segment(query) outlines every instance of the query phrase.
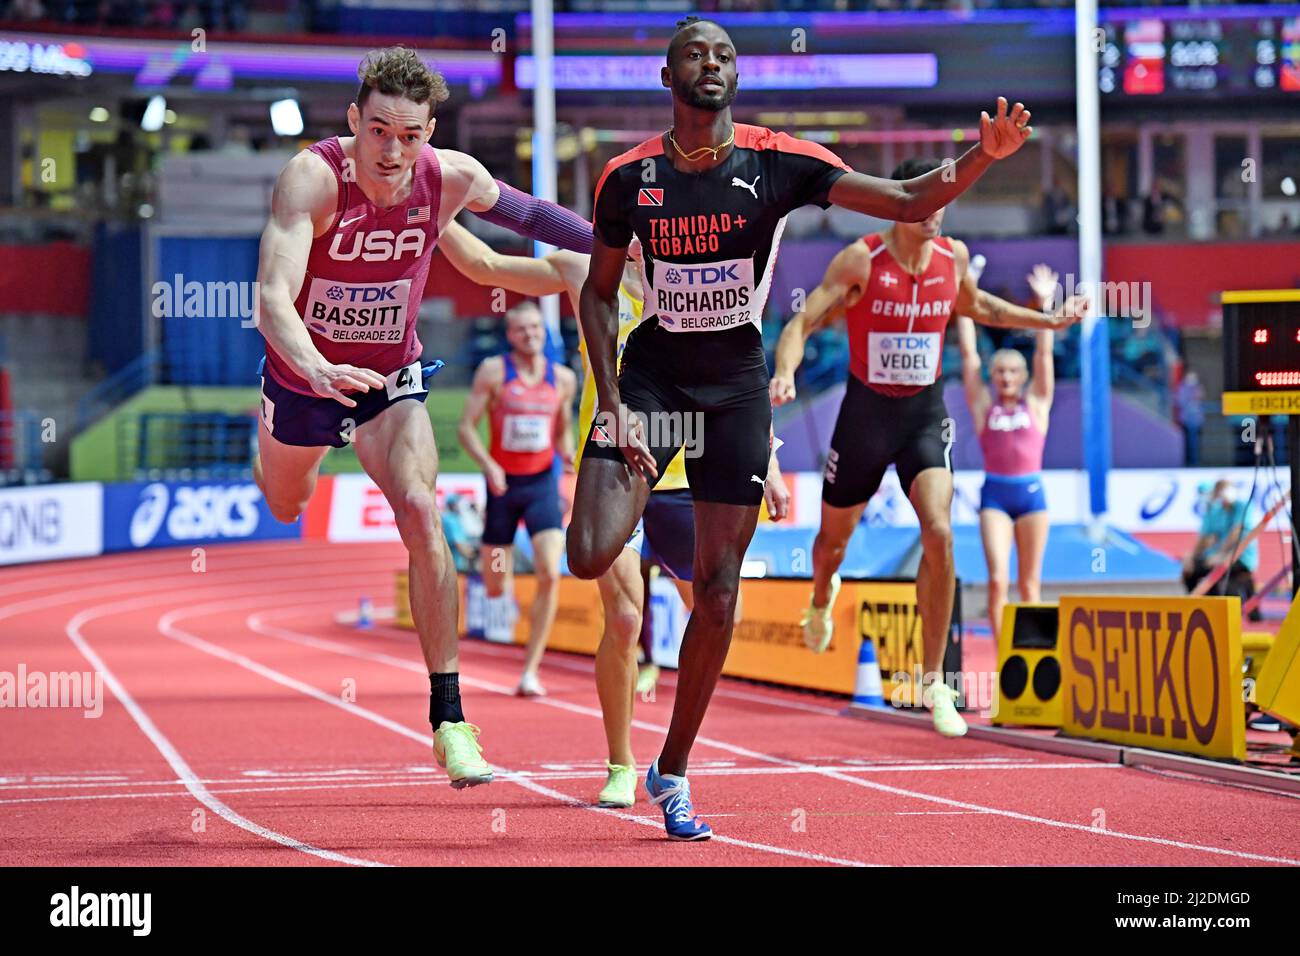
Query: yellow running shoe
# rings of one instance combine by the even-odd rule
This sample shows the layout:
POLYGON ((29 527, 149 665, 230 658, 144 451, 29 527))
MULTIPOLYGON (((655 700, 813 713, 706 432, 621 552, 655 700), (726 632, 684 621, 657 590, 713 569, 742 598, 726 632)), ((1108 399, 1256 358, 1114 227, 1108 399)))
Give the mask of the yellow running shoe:
POLYGON ((481 728, 467 722, 457 722, 443 721, 434 735, 433 752, 437 763, 446 769, 453 788, 457 789, 493 782, 493 772, 481 755, 482 747, 476 742, 481 728))
POLYGON ((811 596, 809 606, 805 609, 801 622, 805 644, 814 653, 823 653, 829 646, 833 632, 833 608, 841 586, 841 576, 836 572, 831 578, 829 599, 825 608, 818 608, 813 605, 811 596))
POLYGON ((944 683, 936 681, 926 689, 931 701, 931 710, 935 728, 940 734, 950 737, 964 736, 967 732, 967 724, 956 709, 955 703, 959 696, 957 692, 944 683))
POLYGON ((598 797, 598 806, 603 807, 628 808, 634 806, 637 778, 637 772, 635 766, 613 764, 607 762, 608 775, 607 782, 598 797))
POLYGON ((641 667, 639 671, 635 689, 637 696, 645 699, 655 692, 660 671, 658 666, 652 663, 641 667))

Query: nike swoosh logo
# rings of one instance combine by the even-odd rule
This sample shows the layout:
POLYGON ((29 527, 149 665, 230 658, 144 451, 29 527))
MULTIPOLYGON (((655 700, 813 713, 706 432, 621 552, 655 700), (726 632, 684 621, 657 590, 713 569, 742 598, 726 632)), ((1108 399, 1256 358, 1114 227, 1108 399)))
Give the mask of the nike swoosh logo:
POLYGON ((342 220, 339 224, 339 228, 344 228, 365 218, 365 213, 350 220, 342 220))

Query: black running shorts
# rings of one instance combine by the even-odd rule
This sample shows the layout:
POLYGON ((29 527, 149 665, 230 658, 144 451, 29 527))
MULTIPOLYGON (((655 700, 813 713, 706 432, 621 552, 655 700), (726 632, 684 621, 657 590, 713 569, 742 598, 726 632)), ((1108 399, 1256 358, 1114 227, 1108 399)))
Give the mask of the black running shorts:
POLYGON ((922 470, 938 467, 951 471, 952 424, 943 399, 942 386, 936 383, 913 395, 901 397, 883 396, 850 374, 834 432, 823 475, 823 501, 832 507, 847 508, 866 503, 878 489, 888 465, 895 464, 904 494, 910 494, 911 484, 922 470))
MULTIPOLYGON (((660 473, 682 447, 686 471, 693 500, 757 507, 762 502, 771 446, 771 407, 768 387, 769 375, 759 336, 753 326, 716 333, 670 333, 648 320, 632 332, 623 353, 619 381, 620 398, 630 411, 643 415, 648 443, 660 473)), ((614 437, 606 434, 597 415, 586 441, 583 456, 625 462, 614 437)), ((650 478, 652 489, 658 478, 650 478)))

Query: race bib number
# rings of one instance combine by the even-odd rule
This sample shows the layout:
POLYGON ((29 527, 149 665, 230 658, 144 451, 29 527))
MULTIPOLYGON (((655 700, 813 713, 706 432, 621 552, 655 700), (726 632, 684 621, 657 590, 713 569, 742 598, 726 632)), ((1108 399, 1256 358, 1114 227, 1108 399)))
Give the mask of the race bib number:
MULTIPOLYGON (((274 414, 275 408, 274 404, 265 394, 264 389, 260 397, 260 413, 261 419, 270 434, 274 435, 274 414)), ((264 378, 263 380, 263 390, 264 388, 264 378)))
POLYGON ((304 311, 304 321, 310 330, 332 342, 349 343, 401 343, 406 336, 411 279, 372 283, 351 283, 313 277, 304 311))
POLYGON ((388 399, 393 400, 408 395, 422 393, 427 391, 423 378, 419 360, 397 370, 385 377, 386 388, 388 399))
POLYGON ((656 263, 648 301, 644 309, 647 314, 653 309, 662 327, 673 332, 717 331, 760 321, 763 304, 755 286, 753 259, 736 259, 713 263, 684 265, 664 262, 656 263))
POLYGON ((507 451, 528 453, 545 451, 550 446, 552 417, 540 415, 520 415, 508 414, 503 417, 502 436, 502 448, 507 451))
POLYGON ((940 334, 936 332, 928 333, 872 332, 868 335, 869 369, 869 383, 912 386, 929 385, 936 380, 940 362, 940 334))

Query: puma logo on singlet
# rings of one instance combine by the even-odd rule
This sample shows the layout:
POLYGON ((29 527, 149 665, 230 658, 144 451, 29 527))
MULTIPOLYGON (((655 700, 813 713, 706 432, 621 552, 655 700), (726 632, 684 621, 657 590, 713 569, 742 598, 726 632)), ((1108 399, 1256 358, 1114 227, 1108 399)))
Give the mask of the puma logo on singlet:
POLYGON ((761 178, 761 174, 751 183, 747 183, 738 177, 733 177, 731 186, 744 188, 751 192, 755 199, 757 199, 756 188, 757 181, 761 178))

